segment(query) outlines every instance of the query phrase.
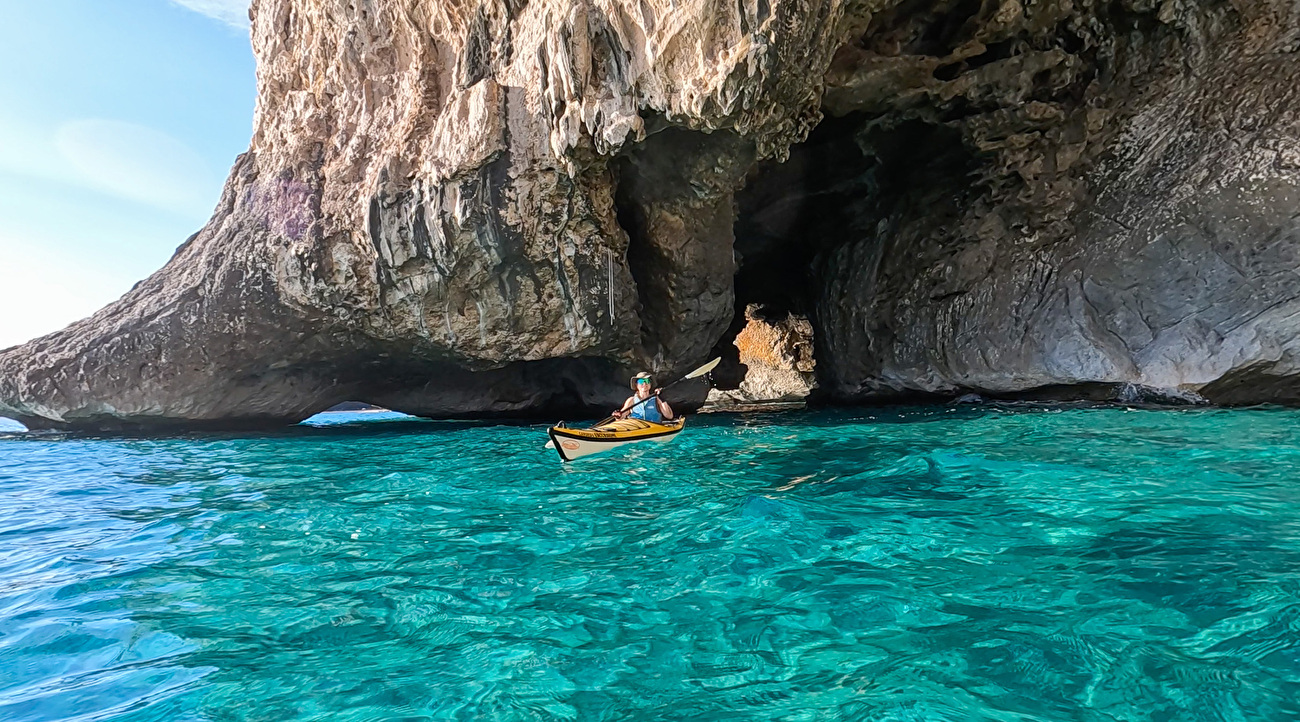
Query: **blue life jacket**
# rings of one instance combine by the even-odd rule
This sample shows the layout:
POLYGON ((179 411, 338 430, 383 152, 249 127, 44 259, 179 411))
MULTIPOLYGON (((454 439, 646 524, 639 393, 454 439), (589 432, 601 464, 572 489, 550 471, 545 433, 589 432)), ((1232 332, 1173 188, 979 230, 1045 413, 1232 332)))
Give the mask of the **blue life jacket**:
POLYGON ((651 397, 634 405, 630 413, 631 418, 639 419, 662 424, 663 418, 658 408, 657 397, 651 395, 651 397))

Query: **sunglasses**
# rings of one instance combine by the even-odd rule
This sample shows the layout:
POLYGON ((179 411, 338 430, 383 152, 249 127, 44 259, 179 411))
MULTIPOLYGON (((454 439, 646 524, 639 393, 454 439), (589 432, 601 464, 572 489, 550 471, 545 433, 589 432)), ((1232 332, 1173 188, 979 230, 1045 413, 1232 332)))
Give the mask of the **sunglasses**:
POLYGON ((648 385, 651 381, 647 379, 638 379, 637 382, 638 385, 648 385))

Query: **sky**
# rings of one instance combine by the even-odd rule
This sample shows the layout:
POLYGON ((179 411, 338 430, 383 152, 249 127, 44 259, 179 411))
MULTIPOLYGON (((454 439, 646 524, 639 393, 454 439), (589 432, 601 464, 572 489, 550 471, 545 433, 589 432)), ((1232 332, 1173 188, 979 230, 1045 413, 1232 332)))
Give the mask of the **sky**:
POLYGON ((247 0, 0 0, 0 349, 58 330, 111 302, 165 263, 177 246, 206 222, 217 202, 229 167, 249 143, 255 96, 254 65, 248 35, 247 0))

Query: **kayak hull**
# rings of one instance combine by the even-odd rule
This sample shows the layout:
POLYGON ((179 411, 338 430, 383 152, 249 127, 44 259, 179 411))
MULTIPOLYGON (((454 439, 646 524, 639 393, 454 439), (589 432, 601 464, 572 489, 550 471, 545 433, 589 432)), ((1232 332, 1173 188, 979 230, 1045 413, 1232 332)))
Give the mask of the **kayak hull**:
POLYGON ((561 425, 548 428, 548 434, 552 443, 548 445, 556 450, 562 461, 569 461, 633 444, 645 442, 666 442, 671 440, 684 428, 684 420, 680 419, 671 422, 659 423, 633 419, 623 419, 585 429, 569 428, 561 425))

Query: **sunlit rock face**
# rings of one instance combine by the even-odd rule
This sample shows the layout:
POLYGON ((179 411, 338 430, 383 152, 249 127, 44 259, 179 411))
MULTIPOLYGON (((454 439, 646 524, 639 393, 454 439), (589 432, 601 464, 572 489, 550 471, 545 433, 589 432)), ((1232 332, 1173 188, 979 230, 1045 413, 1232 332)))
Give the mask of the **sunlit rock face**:
POLYGON ((429 416, 575 412, 622 400, 628 371, 644 367, 670 378, 730 343, 736 310, 754 302, 807 315, 814 329, 820 387, 830 400, 881 400, 915 392, 1008 394, 1102 383, 1189 388, 1218 401, 1293 400, 1300 277, 1295 275, 1300 154, 1296 96, 1300 20, 1293 2, 896 0, 497 2, 257 0, 250 11, 260 94, 252 146, 236 163, 214 216, 164 267, 117 302, 60 332, 0 353, 0 411, 33 427, 255 426, 293 421, 347 399, 429 416))
POLYGON ((839 2, 733 3, 651 0, 606 3, 257 0, 250 11, 260 94, 252 147, 236 164, 214 218, 159 272, 91 319, 0 355, 0 410, 36 426, 260 425, 295 420, 344 399, 358 399, 417 414, 448 415, 553 411, 622 401, 628 370, 646 365, 666 376, 700 360, 730 323, 733 308, 732 195, 754 159, 779 153, 817 123, 821 77, 837 45, 829 37, 845 15, 839 2), (619 191, 635 236, 619 225, 619 191), (629 258, 642 259, 644 274, 629 268, 629 258), (676 152, 672 160, 637 151, 676 152))
POLYGON ((788 312, 769 315, 757 304, 749 304, 740 320, 744 325, 735 336, 733 343, 737 368, 733 371, 729 366, 716 374, 715 387, 709 392, 706 402, 708 406, 717 409, 774 403, 804 403, 816 385, 812 327, 807 318, 788 312), (727 383, 728 376, 735 376, 736 383, 727 383))

